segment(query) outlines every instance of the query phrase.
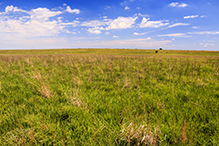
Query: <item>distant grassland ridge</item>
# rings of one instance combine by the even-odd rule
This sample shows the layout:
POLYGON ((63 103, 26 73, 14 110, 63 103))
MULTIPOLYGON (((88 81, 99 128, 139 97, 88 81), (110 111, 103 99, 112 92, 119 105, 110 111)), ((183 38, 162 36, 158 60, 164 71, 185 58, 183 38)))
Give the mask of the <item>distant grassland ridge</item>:
POLYGON ((80 55, 83 54, 87 54, 92 55, 90 54, 101 55, 168 55, 187 56, 212 56, 219 57, 219 51, 201 51, 181 50, 157 50, 149 49, 151 50, 139 49, 94 49, 90 48, 92 49, 43 49, 21 50, 0 50, 0 55, 44 55, 54 55, 61 54, 65 55, 70 54, 68 55, 76 54, 80 55), (155 53, 156 50, 159 53, 155 53))
POLYGON ((219 142, 219 52, 197 51, 182 51, 160 50, 156 54, 155 50, 103 49, 56 49, 52 50, 0 50, 0 145, 7 145, 115 145, 217 145, 219 142))

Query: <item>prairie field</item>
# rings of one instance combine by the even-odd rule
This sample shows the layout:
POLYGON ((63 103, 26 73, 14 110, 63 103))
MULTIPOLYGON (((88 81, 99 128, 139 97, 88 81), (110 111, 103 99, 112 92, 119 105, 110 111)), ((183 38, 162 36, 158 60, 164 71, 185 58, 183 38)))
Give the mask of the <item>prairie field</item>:
POLYGON ((187 51, 159 50, 155 54, 155 50, 107 49, 56 49, 52 50, 0 50, 0 145, 7 145, 111 145, 113 146, 138 145, 218 145, 219 141, 219 51, 187 51))

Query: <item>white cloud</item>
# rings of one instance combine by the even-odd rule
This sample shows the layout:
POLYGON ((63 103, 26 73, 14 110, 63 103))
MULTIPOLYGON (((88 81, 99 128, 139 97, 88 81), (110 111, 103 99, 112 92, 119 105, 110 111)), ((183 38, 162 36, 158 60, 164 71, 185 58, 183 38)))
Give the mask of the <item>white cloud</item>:
POLYGON ((71 32, 67 29, 63 29, 65 30, 61 31, 69 34, 76 34, 76 32, 71 32))
POLYGON ((79 14, 80 12, 80 10, 78 9, 74 9, 72 10, 69 5, 68 7, 67 5, 66 10, 66 11, 70 13, 74 13, 79 14))
POLYGON ((178 26, 186 26, 191 24, 188 23, 176 23, 171 25, 167 28, 170 28, 178 26))
POLYGON ((219 31, 202 31, 200 32, 188 32, 188 34, 193 34, 202 35, 206 34, 213 35, 219 34, 219 31))
POLYGON ((201 18, 208 17, 206 15, 202 15, 202 16, 199 17, 201 18))
POLYGON ((127 5, 129 3, 126 1, 124 1, 119 4, 121 5, 127 5))
POLYGON ((140 33, 134 32, 133 35, 144 35, 148 33, 149 32, 140 33))
POLYGON ((138 13, 139 14, 135 14, 134 16, 145 17, 149 17, 149 15, 148 14, 144 14, 138 13))
POLYGON ((132 18, 134 17, 118 17, 118 18, 113 20, 111 19, 97 20, 93 20, 85 22, 82 23, 81 26, 91 27, 93 27, 87 30, 91 33, 95 33, 98 34, 102 32, 99 30, 105 30, 118 29, 122 29, 131 28, 132 26, 135 22, 135 20, 139 17, 132 18), (105 29, 104 27, 105 25, 105 29))
POLYGON ((105 9, 106 10, 112 8, 110 6, 106 6, 105 9))
POLYGON ((13 6, 12 4, 11 6, 7 6, 5 9, 5 11, 6 13, 11 12, 27 12, 25 10, 19 9, 18 8, 13 6))
POLYGON ((127 10, 131 9, 127 6, 123 9, 127 10))
POLYGON ((156 35, 160 37, 166 37, 164 36, 171 37, 192 37, 186 34, 188 34, 192 35, 190 34, 204 35, 208 34, 209 35, 214 35, 219 34, 219 31, 204 31, 200 32, 195 32, 181 33, 166 34, 160 35, 156 35))
POLYGON ((19 11, 20 12, 25 12, 25 14, 30 16, 20 15, 19 19, 14 19, 13 15, 11 16, 5 16, 6 19, 1 20, 0 27, 0 32, 1 32, 6 35, 5 33, 10 33, 18 37, 23 37, 27 38, 34 37, 47 36, 51 36, 59 34, 60 32, 64 27, 58 23, 59 20, 48 21, 49 19, 50 18, 60 14, 63 12, 57 11, 50 11, 49 9, 45 8, 41 8, 33 9, 29 11, 26 11, 13 6, 7 6, 4 13, 15 12, 19 11))
POLYGON ((144 16, 140 25, 139 24, 140 28, 149 27, 153 28, 157 28, 168 25, 169 23, 166 21, 165 23, 163 20, 155 21, 147 21, 151 18, 146 18, 144 16))
POLYGON ((135 0, 126 0, 122 2, 121 1, 120 5, 125 5, 129 4, 135 0))
POLYGON ((63 28, 63 26, 59 25, 58 25, 56 21, 44 22, 37 21, 35 20, 29 21, 25 23, 19 20, 7 20, 7 21, 0 23, 0 28, 1 32, 8 33, 10 33, 16 36, 21 37, 27 37, 25 38, 32 37, 49 36, 53 36, 60 33, 60 32, 63 28), (10 27, 5 27, 5 26, 9 26, 10 27))
POLYGON ((132 26, 135 22, 135 20, 139 17, 132 18, 134 17, 118 17, 118 18, 113 20, 106 29, 106 30, 115 29, 122 29, 131 28, 132 26))
POLYGON ((174 7, 187 7, 188 5, 189 4, 183 3, 180 4, 179 2, 173 2, 171 3, 167 6, 174 7))
POLYGON ((113 38, 118 38, 120 36, 113 35, 113 38))
POLYGON ((100 34, 102 32, 98 29, 93 28, 89 28, 88 31, 89 32, 92 34, 100 34))
POLYGON ((194 29, 198 29, 198 27, 196 26, 191 27, 194 29))
POLYGON ((19 38, 27 38, 25 39, 36 37, 46 37, 55 36, 61 33, 62 32, 70 33, 74 34, 74 32, 70 32, 66 29, 64 29, 65 27, 70 25, 72 26, 76 26, 81 22, 74 20, 76 21, 65 23, 62 22, 62 17, 58 17, 56 18, 54 17, 62 14, 65 12, 59 11, 52 11, 49 9, 40 7, 35 9, 31 9, 30 11, 23 10, 18 8, 11 5, 12 6, 8 6, 5 8, 5 12, 2 12, 3 15, 0 18, 0 29, 1 35, 5 36, 6 37, 11 38, 11 41, 15 40, 19 38), (17 13, 15 18, 14 15, 8 15, 6 14, 14 12, 23 12, 21 13, 17 13), (55 18, 51 21, 50 18, 55 18))
POLYGON ((74 27, 79 26, 80 22, 81 21, 74 20, 73 22, 61 23, 60 24, 60 25, 65 26, 73 26, 74 27))
POLYGON ((187 7, 189 5, 185 3, 180 3, 182 4, 178 5, 178 7, 187 7))
POLYGON ((108 25, 113 21, 109 19, 105 19, 103 20, 95 20, 87 21, 82 23, 81 26, 91 27, 95 27, 108 25))
POLYGON ((180 3, 176 2, 173 2, 169 4, 169 6, 174 7, 175 7, 180 3))
POLYGON ((158 35, 156 36, 162 37, 166 36, 171 37, 192 37, 190 36, 189 36, 184 33, 173 33, 175 34, 170 34, 158 35))
POLYGON ((200 43, 200 45, 204 46, 202 47, 214 46, 214 44, 210 43, 212 44, 206 43, 200 43))
POLYGON ((64 12, 58 11, 50 11, 49 9, 45 8, 39 8, 35 9, 31 9, 33 10, 27 12, 29 15, 30 13, 30 18, 33 20, 39 21, 43 22, 48 20, 50 18, 61 14, 64 12))
POLYGON ((184 19, 195 18, 199 16, 200 15, 192 15, 190 16, 185 16, 183 17, 184 19))

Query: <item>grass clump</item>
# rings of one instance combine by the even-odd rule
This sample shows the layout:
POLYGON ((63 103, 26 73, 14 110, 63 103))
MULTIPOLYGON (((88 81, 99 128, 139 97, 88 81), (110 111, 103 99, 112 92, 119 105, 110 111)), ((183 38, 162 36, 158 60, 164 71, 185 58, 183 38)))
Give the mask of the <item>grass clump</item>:
POLYGON ((121 135, 121 140, 124 144, 133 146, 136 145, 150 145, 152 146, 159 145, 161 142, 158 135, 160 134, 160 131, 158 127, 154 128, 154 132, 150 131, 151 128, 150 127, 146 125, 142 125, 142 124, 138 126, 135 124, 131 122, 128 126, 123 125, 123 127, 121 135))

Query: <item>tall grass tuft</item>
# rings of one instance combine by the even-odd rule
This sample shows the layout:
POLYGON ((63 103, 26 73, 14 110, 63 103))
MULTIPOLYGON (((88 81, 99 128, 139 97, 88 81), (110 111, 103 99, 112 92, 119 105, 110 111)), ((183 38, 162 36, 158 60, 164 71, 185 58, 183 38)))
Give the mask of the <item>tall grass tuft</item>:
POLYGON ((154 146, 160 144, 161 142, 159 137, 160 131, 158 127, 154 128, 154 131, 151 131, 151 129, 148 125, 142 124, 138 125, 134 123, 131 122, 128 126, 123 125, 123 127, 121 135, 121 141, 125 143, 126 144, 133 146, 142 145, 147 145, 154 146))

